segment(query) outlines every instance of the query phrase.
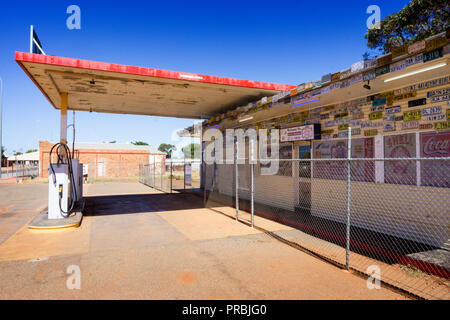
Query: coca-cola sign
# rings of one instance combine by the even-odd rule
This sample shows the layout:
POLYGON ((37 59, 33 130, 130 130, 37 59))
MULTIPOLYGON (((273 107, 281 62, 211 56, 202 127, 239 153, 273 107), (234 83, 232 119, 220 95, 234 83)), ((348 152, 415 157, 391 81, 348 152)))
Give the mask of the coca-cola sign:
POLYGON ((441 132, 439 133, 422 133, 421 137, 422 143, 421 145, 422 149, 422 157, 450 157, 450 132, 441 132))
MULTIPOLYGON (((421 162, 421 185, 425 186, 446 187, 450 187, 450 179, 448 179, 450 170, 450 161, 431 160, 421 162)), ((444 157, 450 157, 450 131, 443 132, 439 132, 421 133, 421 157, 429 158, 444 157)))

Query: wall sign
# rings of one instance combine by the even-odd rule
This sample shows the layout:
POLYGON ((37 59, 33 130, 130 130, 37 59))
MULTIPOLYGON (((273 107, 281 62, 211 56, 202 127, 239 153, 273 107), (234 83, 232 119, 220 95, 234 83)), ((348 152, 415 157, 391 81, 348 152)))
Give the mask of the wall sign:
POLYGON ((402 122, 402 130, 406 130, 419 128, 418 127, 418 121, 408 121, 406 122, 402 122))
POLYGON ((289 142, 296 141, 320 139, 320 124, 313 124, 309 125, 282 129, 281 128, 280 133, 281 138, 280 139, 281 142, 289 142))
POLYGON ((352 136, 355 135, 360 135, 361 133, 361 129, 359 128, 353 128, 355 129, 351 129, 351 132, 352 136))
POLYGON ((372 108, 371 106, 370 113, 378 112, 380 112, 384 111, 384 108, 386 107, 382 106, 373 106, 372 108))
POLYGON ((363 119, 364 117, 364 113, 362 111, 358 111, 360 112, 354 113, 352 115, 352 119, 355 120, 363 119))
POLYGON ((396 116, 395 119, 395 121, 403 121, 403 115, 399 115, 401 116, 396 116))
POLYGON ((406 67, 420 63, 424 62, 423 61, 423 54, 421 53, 416 55, 405 59, 405 63, 406 67))
POLYGON ((414 43, 410 45, 409 45, 408 49, 408 53, 411 54, 424 50, 426 47, 425 39, 414 43))
POLYGON ((450 129, 450 121, 446 121, 442 122, 438 122, 434 123, 434 126, 435 130, 445 130, 450 129))
POLYGON ((444 120, 446 119, 446 115, 444 114, 435 114, 437 115, 432 115, 425 117, 426 121, 439 121, 444 120))
POLYGON ((383 112, 374 112, 376 113, 371 113, 369 114, 369 118, 370 120, 381 119, 383 116, 383 112))
POLYGON ((390 66, 390 72, 392 73, 400 71, 406 69, 406 60, 402 60, 395 63, 392 63, 390 66))
POLYGON ((426 130, 431 129, 433 128, 433 124, 429 123, 427 124, 419 124, 419 130, 426 130))
POLYGON ((338 126, 338 130, 340 131, 347 130, 349 126, 349 124, 341 124, 339 125, 338 126))
POLYGON ((431 103, 439 102, 443 101, 447 101, 450 100, 450 94, 447 95, 437 96, 431 98, 431 103))
POLYGON ((394 107, 389 107, 385 108, 385 113, 387 114, 391 114, 400 112, 401 108, 400 106, 392 106, 394 107))
MULTIPOLYGON (((384 136, 384 154, 386 158, 408 158, 416 156, 416 148, 415 133, 409 133, 411 134, 394 135, 384 136)), ((385 161, 385 183, 402 184, 410 184, 412 185, 416 184, 416 165, 415 161, 385 161)))
POLYGON ((383 121, 390 122, 396 121, 395 120, 395 115, 393 114, 389 115, 388 115, 383 118, 383 121))
POLYGON ((447 95, 449 95, 450 93, 450 88, 443 88, 445 89, 440 89, 427 92, 427 96, 428 98, 436 96, 447 95))
POLYGON ((376 129, 372 129, 368 130, 365 130, 364 132, 364 136, 374 136, 378 134, 378 130, 376 129))
POLYGON ((436 114, 440 114, 442 109, 440 106, 436 106, 438 107, 433 107, 422 109, 422 116, 424 116, 436 114))
POLYGON ((416 110, 405 111, 403 114, 403 121, 408 122, 406 121, 420 120, 421 118, 421 111, 420 109, 416 109, 416 110))
POLYGON ((421 98, 423 99, 419 99, 408 101, 408 107, 414 107, 422 105, 425 105, 426 103, 426 98, 421 98))
POLYGON ((419 84, 410 86, 411 90, 420 90, 430 88, 432 87, 444 85, 450 82, 450 76, 446 76, 444 77, 432 80, 427 81, 419 84))
POLYGON ((377 77, 390 72, 390 68, 388 64, 383 66, 382 66, 375 69, 375 73, 376 77, 377 77))
POLYGON ((424 53, 423 60, 425 62, 431 61, 439 58, 443 56, 443 48, 438 48, 440 49, 437 49, 430 51, 424 53))
POLYGON ((412 91, 407 93, 396 95, 394 97, 394 101, 399 100, 407 99, 410 98, 415 97, 417 93, 415 92, 417 91, 412 91))
POLYGON ((342 113, 338 113, 334 115, 334 119, 343 118, 348 116, 348 112, 340 112, 342 113))
POLYGON ((383 131, 386 132, 395 131, 396 129, 395 122, 388 122, 384 124, 384 128, 383 131))
MULTIPOLYGON (((431 133, 420 133, 421 145, 421 157, 450 157, 450 131, 445 132, 431 133)), ((443 172, 449 172, 450 168, 450 161, 423 161, 421 164, 421 185, 428 186, 434 186, 449 187, 450 183, 449 179, 443 179, 440 173, 443 172)))

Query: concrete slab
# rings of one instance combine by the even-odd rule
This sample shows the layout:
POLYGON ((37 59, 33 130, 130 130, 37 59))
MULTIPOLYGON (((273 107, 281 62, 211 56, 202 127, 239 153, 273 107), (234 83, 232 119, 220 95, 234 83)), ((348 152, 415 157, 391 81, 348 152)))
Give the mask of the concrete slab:
POLYGON ((48 219, 48 211, 43 211, 32 219, 30 223, 28 224, 28 228, 38 230, 58 229, 69 228, 75 228, 80 226, 82 219, 83 215, 81 211, 74 212, 71 216, 63 219, 48 219))

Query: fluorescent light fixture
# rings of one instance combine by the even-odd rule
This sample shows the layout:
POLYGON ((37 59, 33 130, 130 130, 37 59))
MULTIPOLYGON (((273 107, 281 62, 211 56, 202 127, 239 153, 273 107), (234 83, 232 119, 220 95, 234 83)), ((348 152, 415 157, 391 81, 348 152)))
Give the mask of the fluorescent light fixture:
POLYGON ((430 66, 414 71, 397 76, 385 79, 384 82, 388 82, 406 77, 420 73, 438 68, 442 67, 447 65, 446 61, 438 64, 430 66))
POLYGON ((299 103, 294 105, 295 107, 303 105, 310 103, 316 102, 320 100, 318 99, 315 99, 311 100, 299 103))
POLYGON ((253 116, 245 118, 239 120, 239 122, 243 122, 248 121, 253 119, 253 116))

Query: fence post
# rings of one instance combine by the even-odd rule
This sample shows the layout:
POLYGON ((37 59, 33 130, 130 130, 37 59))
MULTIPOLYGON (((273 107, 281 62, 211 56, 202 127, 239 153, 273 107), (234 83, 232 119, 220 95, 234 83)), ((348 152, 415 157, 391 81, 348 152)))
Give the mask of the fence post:
POLYGON ((235 167, 235 188, 236 206, 236 220, 238 220, 239 206, 239 200, 238 185, 239 187, 238 180, 239 177, 238 172, 238 141, 236 140, 235 146, 236 144, 235 167))
POLYGON ((171 158, 170 167, 170 193, 172 193, 173 186, 172 182, 173 184, 172 180, 173 182, 173 163, 171 158))
POLYGON ((183 168, 183 192, 185 192, 186 186, 186 164, 185 160, 186 162, 186 158, 184 155, 183 168))
POLYGON ((250 163, 251 185, 251 223, 252 229, 254 226, 254 142, 255 141, 251 140, 250 163))
POLYGON ((160 172, 160 185, 161 191, 165 190, 163 188, 163 159, 161 156, 160 172))
POLYGON ((93 166, 92 168, 93 164, 91 163, 93 163, 92 159, 90 159, 89 172, 89 176, 90 184, 92 184, 93 180, 93 166))
POLYGON ((350 162, 351 156, 351 128, 349 125, 348 130, 348 134, 347 157, 347 194, 346 201, 347 199, 346 208, 346 244, 346 268, 348 271, 349 267, 350 241, 350 208, 351 186, 351 160, 350 162))

